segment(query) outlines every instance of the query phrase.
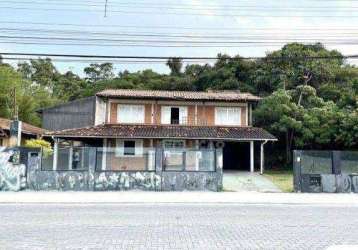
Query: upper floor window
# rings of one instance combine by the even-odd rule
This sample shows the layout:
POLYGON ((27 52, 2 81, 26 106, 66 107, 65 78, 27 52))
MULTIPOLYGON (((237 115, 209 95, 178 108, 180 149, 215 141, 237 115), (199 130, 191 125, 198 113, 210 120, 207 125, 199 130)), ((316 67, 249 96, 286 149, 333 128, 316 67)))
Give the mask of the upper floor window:
POLYGON ((180 107, 172 106, 174 107, 168 106, 163 106, 161 110, 161 123, 164 124, 185 124, 187 123, 188 115, 187 107, 180 107))
POLYGON ((117 122, 120 123, 144 123, 145 116, 145 112, 144 105, 124 105, 120 104, 122 105, 118 105, 117 112, 117 122))
POLYGON ((215 125, 241 125, 241 108, 235 107, 216 107, 215 112, 215 125))

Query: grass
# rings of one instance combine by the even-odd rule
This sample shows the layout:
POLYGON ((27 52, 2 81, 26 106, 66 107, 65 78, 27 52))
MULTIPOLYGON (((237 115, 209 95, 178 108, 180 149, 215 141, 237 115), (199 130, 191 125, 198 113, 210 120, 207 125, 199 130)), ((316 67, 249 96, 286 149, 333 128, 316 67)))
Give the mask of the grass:
POLYGON ((293 192, 293 175, 292 171, 286 170, 266 170, 263 175, 269 179, 284 192, 293 192))

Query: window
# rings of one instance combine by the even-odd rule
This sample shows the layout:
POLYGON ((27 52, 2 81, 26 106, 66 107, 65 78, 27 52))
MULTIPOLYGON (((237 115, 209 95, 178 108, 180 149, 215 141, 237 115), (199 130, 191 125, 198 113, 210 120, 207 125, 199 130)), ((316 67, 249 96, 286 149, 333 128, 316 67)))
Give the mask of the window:
POLYGON ((172 107, 171 110, 171 124, 179 124, 179 108, 175 107, 172 107))
POLYGON ((109 144, 111 147, 104 148, 97 153, 97 161, 96 170, 99 171, 155 171, 155 159, 156 153, 153 148, 143 148, 143 139, 116 139, 114 144, 111 139, 109 144))
POLYGON ((134 156, 142 156, 143 152, 143 140, 124 140, 118 139, 116 140, 115 155, 116 157, 129 156, 127 157, 134 156))
POLYGON ((184 161, 184 153, 185 141, 183 140, 165 140, 163 141, 164 151, 164 168, 165 170, 174 171, 182 171, 184 167, 185 162, 184 161))
POLYGON ((135 155, 135 141, 124 141, 124 155, 135 155))
POLYGON ((169 148, 172 149, 183 149, 185 145, 185 142, 182 140, 165 140, 163 144, 164 146, 164 148, 169 149, 169 148))
POLYGON ((164 124, 186 124, 187 122, 188 113, 187 111, 187 107, 178 107, 164 106, 162 107, 161 116, 161 123, 164 124))
POLYGON ((215 124, 218 125, 241 125, 241 108, 235 107, 217 107, 215 110, 215 124))
POLYGON ((143 105, 118 105, 117 112, 117 122, 120 123, 144 123, 144 119, 145 115, 144 114, 145 110, 143 105))

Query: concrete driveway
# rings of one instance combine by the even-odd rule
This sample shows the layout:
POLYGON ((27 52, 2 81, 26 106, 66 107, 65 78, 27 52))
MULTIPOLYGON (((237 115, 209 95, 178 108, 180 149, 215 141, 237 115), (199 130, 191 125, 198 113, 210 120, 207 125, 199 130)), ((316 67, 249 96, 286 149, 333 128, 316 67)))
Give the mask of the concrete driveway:
POLYGON ((223 186, 225 191, 245 192, 249 191, 264 192, 282 192, 277 186, 272 183, 272 181, 263 176, 258 173, 252 173, 245 171, 224 171, 223 180, 223 186))

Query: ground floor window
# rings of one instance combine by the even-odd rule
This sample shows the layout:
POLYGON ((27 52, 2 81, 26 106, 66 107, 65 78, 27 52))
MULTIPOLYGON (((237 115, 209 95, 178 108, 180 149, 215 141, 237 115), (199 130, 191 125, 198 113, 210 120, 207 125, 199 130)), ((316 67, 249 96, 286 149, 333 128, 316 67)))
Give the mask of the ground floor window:
POLYGON ((165 171, 215 171, 215 150, 211 149, 200 148, 186 148, 186 144, 184 140, 164 140, 163 143, 163 167, 165 171))
MULTIPOLYGON (((99 153, 97 150, 97 163, 96 168, 99 172, 101 170, 110 171, 155 171, 155 150, 152 148, 144 147, 145 140, 141 139, 108 139, 107 147, 103 147, 99 153)), ((146 141, 146 145, 149 143, 146 141)))
POLYGON ((185 146, 185 141, 183 140, 164 140, 163 145, 165 149, 183 149, 185 146))
POLYGON ((124 141, 123 146, 124 144, 124 155, 135 155, 135 141, 124 141))
POLYGON ((115 145, 115 156, 118 157, 134 157, 141 156, 143 153, 143 140, 138 139, 136 140, 127 140, 117 139, 115 145))

